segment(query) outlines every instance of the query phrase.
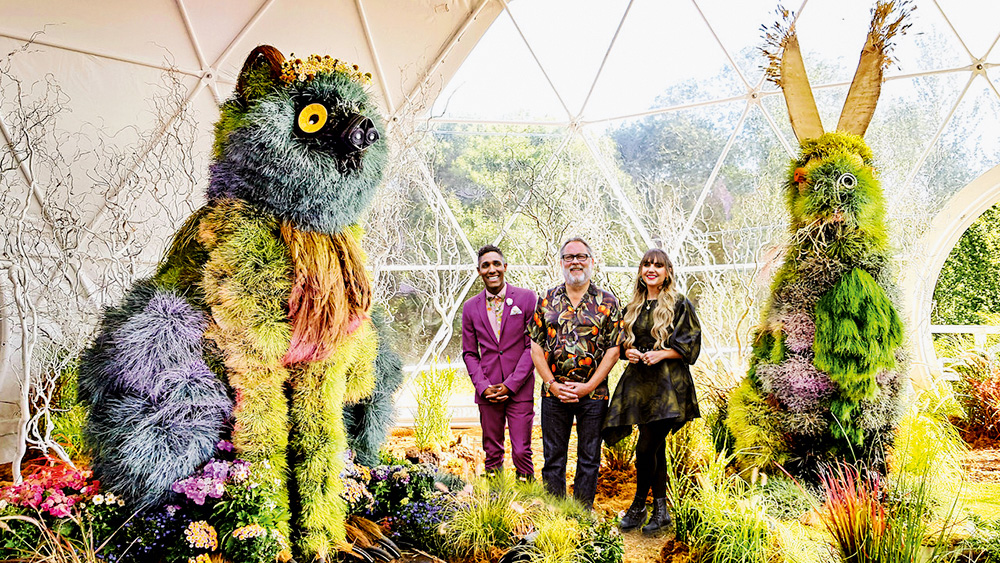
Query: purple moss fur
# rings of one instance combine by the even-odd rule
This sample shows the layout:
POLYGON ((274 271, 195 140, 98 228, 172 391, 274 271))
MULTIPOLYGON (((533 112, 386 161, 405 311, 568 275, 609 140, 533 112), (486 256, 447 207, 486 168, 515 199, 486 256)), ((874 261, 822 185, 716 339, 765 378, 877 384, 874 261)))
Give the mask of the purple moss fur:
POLYGON ((758 368, 758 375, 764 388, 778 398, 790 412, 797 413, 811 412, 819 409, 834 392, 834 385, 828 376, 815 367, 808 356, 792 354, 780 365, 765 364, 758 368))
POLYGON ((784 316, 780 319, 786 336, 785 344, 791 352, 800 353, 812 349, 814 341, 816 327, 809 315, 803 312, 796 312, 784 316))
POLYGON ((105 488, 139 505, 150 505, 165 499, 173 482, 189 474, 212 456, 232 404, 224 385, 209 368, 203 358, 202 336, 207 322, 206 316, 174 292, 157 288, 147 281, 134 287, 121 307, 108 311, 98 337, 81 362, 81 398, 90 406, 86 428, 88 443, 93 450, 95 474, 105 488))

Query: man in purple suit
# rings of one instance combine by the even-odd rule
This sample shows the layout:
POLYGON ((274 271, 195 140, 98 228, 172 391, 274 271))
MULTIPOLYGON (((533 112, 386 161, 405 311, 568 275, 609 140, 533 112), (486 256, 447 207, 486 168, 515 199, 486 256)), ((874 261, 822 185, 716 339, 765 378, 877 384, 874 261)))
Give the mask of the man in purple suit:
POLYGON ((507 264, 500 248, 488 244, 478 251, 477 271, 484 283, 485 290, 466 301, 462 311, 462 338, 463 358, 475 388, 475 402, 479 406, 485 454, 485 468, 487 472, 502 470, 504 454, 504 427, 509 426, 513 462, 519 479, 534 479, 531 445, 533 419, 534 371, 526 320, 534 313, 537 298, 534 292, 505 283, 504 276, 507 264))

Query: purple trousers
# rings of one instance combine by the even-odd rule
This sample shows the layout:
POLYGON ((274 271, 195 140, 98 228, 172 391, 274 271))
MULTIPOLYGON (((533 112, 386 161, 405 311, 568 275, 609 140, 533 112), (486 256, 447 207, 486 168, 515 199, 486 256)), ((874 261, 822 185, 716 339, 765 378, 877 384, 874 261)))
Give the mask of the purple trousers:
POLYGON ((534 475, 534 469, 532 460, 531 437, 534 416, 533 401, 525 401, 513 402, 509 400, 501 403, 480 404, 479 407, 485 455, 485 467, 487 471, 494 469, 502 469, 504 458, 504 432, 505 426, 509 427, 513 463, 517 472, 522 475, 534 475))

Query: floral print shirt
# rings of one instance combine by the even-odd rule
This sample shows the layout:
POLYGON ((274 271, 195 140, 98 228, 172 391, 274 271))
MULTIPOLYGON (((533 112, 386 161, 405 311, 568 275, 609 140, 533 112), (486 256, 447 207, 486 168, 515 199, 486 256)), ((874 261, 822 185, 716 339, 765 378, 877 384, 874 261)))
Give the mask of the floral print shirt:
MULTIPOLYGON (((621 317, 618 301, 614 295, 597 287, 592 282, 577 306, 573 306, 566 293, 565 283, 550 289, 538 303, 533 319, 529 326, 529 335, 546 353, 547 363, 558 382, 588 382, 607 350, 616 346, 621 325, 621 317)), ((606 399, 609 395, 606 379, 589 395, 595 399, 606 399)))

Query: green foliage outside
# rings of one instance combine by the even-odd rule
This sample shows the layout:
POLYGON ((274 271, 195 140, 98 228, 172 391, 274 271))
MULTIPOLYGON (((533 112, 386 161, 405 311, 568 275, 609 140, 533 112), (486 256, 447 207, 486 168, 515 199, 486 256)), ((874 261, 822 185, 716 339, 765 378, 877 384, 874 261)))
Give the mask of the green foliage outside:
POLYGON ((990 324, 996 320, 989 315, 1000 315, 1000 203, 987 210, 967 229, 949 255, 940 273, 934 293, 935 306, 932 316, 932 323, 957 325, 974 324, 990 324))

